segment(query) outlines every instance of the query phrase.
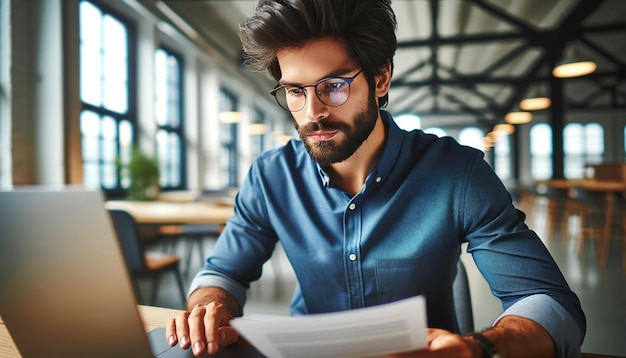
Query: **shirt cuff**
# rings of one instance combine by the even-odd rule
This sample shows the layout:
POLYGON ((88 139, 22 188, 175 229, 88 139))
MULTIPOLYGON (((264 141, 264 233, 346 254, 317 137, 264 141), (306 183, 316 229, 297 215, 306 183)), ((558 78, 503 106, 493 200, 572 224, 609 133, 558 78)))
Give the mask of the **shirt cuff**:
POLYGON ((582 335, 578 325, 571 315, 557 302, 549 296, 544 294, 538 294, 530 296, 524 298, 512 305, 497 318, 494 324, 504 317, 513 315, 530 319, 542 326, 550 335, 555 345, 555 357, 573 357, 580 356, 582 335))
POLYGON ((236 299, 242 309, 242 311, 246 300, 246 288, 242 285, 231 279, 215 271, 207 270, 201 270, 192 280, 187 298, 196 290, 203 287, 217 287, 226 291, 236 299))

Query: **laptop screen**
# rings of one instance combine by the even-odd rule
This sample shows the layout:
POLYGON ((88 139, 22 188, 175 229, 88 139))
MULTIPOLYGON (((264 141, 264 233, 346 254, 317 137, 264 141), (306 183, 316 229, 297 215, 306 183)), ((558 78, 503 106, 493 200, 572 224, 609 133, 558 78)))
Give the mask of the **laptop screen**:
POLYGON ((0 298, 0 314, 23 357, 62 356, 150 357, 152 353, 138 311, 131 282, 107 212, 104 207, 103 196, 99 191, 70 188, 55 189, 32 187, 0 192, 0 298))

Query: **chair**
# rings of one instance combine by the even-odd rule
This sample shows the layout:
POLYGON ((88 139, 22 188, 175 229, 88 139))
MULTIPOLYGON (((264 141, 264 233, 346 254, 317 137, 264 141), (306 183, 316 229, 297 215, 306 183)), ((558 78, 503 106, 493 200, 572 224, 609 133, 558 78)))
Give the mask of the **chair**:
POLYGON ((569 199, 569 188, 557 187, 550 185, 539 184, 536 188, 537 192, 537 195, 544 197, 547 201, 546 230, 545 230, 547 238, 551 238, 556 233, 563 228, 563 222, 568 220, 569 218, 565 216, 566 205, 569 199))
POLYGON ((606 266, 608 259, 610 247, 615 237, 615 234, 622 239, 622 268, 623 272, 626 272, 626 192, 616 192, 610 194, 610 197, 607 197, 606 201, 611 201, 611 204, 607 203, 606 215, 604 225, 604 230, 599 248, 599 261, 601 266, 606 266), (611 208, 609 210, 609 204, 611 208))
POLYGON ((134 219, 128 212, 121 210, 109 210, 110 215, 129 271, 133 279, 134 287, 139 301, 143 302, 138 285, 138 279, 143 278, 148 278, 152 279, 152 291, 150 299, 150 305, 155 305, 160 281, 162 274, 169 272, 174 273, 183 305, 186 300, 185 290, 183 286, 182 276, 179 269, 179 256, 168 254, 154 256, 146 253, 140 239, 137 225, 134 219))
POLYGON ((464 334, 469 333, 474 331, 474 324, 473 311, 471 301, 471 297, 467 273, 463 262, 459 259, 457 266, 457 273, 453 285, 453 293, 456 316, 459 329, 459 333, 464 334))
POLYGON ((570 197, 574 206, 573 211, 579 220, 576 252, 580 256, 584 248, 584 240, 588 237, 595 241, 599 241, 603 234, 603 220, 605 213, 605 201, 603 195, 590 191, 578 186, 574 186, 570 191, 570 197))
MULTIPOLYGON (((224 225, 218 224, 185 224, 183 225, 164 225, 159 228, 159 235, 162 239, 166 239, 171 243, 176 243, 171 239, 182 239, 188 242, 185 266, 183 273, 186 277, 189 275, 194 245, 196 246, 199 254, 200 262, 203 262, 206 258, 204 250, 203 243, 206 238, 217 238, 224 228, 224 225)), ((223 189, 204 189, 194 201, 201 202, 226 205, 232 205, 232 194, 229 188, 223 189)))

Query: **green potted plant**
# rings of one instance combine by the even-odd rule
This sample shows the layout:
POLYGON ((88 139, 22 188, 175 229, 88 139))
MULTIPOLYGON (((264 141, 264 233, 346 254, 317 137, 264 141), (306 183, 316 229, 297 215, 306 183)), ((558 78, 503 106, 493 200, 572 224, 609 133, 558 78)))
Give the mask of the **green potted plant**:
POLYGON ((127 172, 130 181, 130 185, 127 192, 127 199, 140 201, 155 200, 159 190, 159 167, 156 159, 147 155, 138 148, 134 148, 129 162, 121 165, 127 172))

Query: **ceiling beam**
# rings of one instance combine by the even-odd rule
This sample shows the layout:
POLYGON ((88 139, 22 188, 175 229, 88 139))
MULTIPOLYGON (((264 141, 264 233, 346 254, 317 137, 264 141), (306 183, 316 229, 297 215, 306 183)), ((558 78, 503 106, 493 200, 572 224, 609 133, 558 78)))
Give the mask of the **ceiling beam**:
POLYGON ((523 33, 527 35, 536 33, 536 29, 528 22, 513 16, 509 13, 494 5, 483 0, 469 0, 470 2, 506 22, 520 29, 523 33))

